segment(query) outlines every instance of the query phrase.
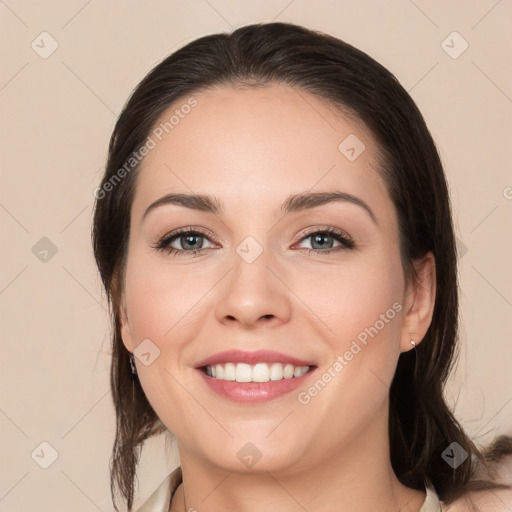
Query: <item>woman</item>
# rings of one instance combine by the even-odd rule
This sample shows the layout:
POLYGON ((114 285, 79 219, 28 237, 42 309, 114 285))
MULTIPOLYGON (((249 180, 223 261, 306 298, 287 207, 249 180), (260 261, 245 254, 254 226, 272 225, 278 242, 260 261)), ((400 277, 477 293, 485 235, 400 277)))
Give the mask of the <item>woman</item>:
POLYGON ((287 23, 245 26, 230 34, 217 34, 194 41, 164 60, 139 83, 120 116, 111 139, 106 172, 98 189, 93 232, 94 254, 112 307, 114 332, 111 383, 118 422, 111 467, 112 492, 118 487, 130 511, 133 504, 135 470, 143 441, 156 434, 170 430, 177 440, 181 465, 139 511, 291 510, 439 511, 473 489, 504 487, 493 481, 493 469, 462 429, 444 402, 443 389, 455 353, 458 309, 455 244, 446 181, 434 143, 414 102, 388 71, 364 53, 335 38, 287 23))

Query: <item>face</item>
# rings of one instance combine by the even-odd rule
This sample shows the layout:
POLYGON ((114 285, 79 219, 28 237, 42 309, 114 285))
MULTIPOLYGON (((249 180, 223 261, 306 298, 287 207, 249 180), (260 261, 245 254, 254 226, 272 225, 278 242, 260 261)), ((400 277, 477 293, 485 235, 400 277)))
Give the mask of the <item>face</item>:
MULTIPOLYGON (((396 213, 385 184, 377 169, 378 147, 362 123, 344 116, 318 97, 288 87, 275 85, 258 88, 214 88, 192 96, 196 104, 158 141, 142 163, 131 210, 131 224, 122 303, 123 341, 128 351, 135 351, 138 375, 146 395, 158 416, 177 439, 181 454, 230 471, 245 471, 250 467, 250 457, 259 457, 258 469, 273 470, 304 467, 336 457, 368 432, 386 436, 388 393, 400 352, 410 343, 407 324, 408 288, 401 263, 396 213), (177 200, 172 194, 209 196, 211 203, 177 200)), ((161 116, 165 123, 181 103, 161 116)))

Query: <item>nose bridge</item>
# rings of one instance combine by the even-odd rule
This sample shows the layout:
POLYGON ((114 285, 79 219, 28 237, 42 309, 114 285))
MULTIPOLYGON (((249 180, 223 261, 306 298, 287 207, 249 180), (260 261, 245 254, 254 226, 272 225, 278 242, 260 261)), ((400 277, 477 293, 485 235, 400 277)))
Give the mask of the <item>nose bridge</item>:
POLYGON ((247 327, 257 323, 260 318, 284 320, 289 313, 289 306, 285 295, 283 286, 270 269, 274 260, 269 250, 253 236, 247 236, 234 249, 232 257, 232 270, 226 277, 226 281, 220 290, 220 295, 216 305, 216 314, 219 321, 232 320, 237 320, 247 327))

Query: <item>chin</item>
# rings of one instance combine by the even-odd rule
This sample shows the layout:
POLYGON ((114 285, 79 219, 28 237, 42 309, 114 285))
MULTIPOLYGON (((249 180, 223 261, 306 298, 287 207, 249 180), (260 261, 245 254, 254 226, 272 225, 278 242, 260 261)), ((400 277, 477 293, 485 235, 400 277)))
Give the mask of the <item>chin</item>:
POLYGON ((211 464, 225 471, 243 473, 281 472, 292 468, 296 469, 304 457, 305 447, 299 444, 300 436, 298 432, 296 436, 288 436, 287 441, 284 445, 281 439, 272 440, 248 436, 244 437, 238 435, 233 439, 223 442, 219 442, 218 447, 213 453, 211 449, 204 454, 211 464))

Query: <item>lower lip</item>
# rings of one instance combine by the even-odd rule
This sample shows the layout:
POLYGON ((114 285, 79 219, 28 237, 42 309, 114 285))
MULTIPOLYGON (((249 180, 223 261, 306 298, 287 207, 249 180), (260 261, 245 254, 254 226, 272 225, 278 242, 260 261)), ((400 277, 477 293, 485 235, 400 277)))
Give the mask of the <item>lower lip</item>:
POLYGON ((255 382, 245 383, 234 381, 229 381, 213 378, 208 376, 201 370, 197 370, 209 388, 221 396, 237 403, 258 403, 272 400, 292 391, 303 385, 305 381, 314 372, 315 368, 312 368, 303 376, 260 383, 255 382))

